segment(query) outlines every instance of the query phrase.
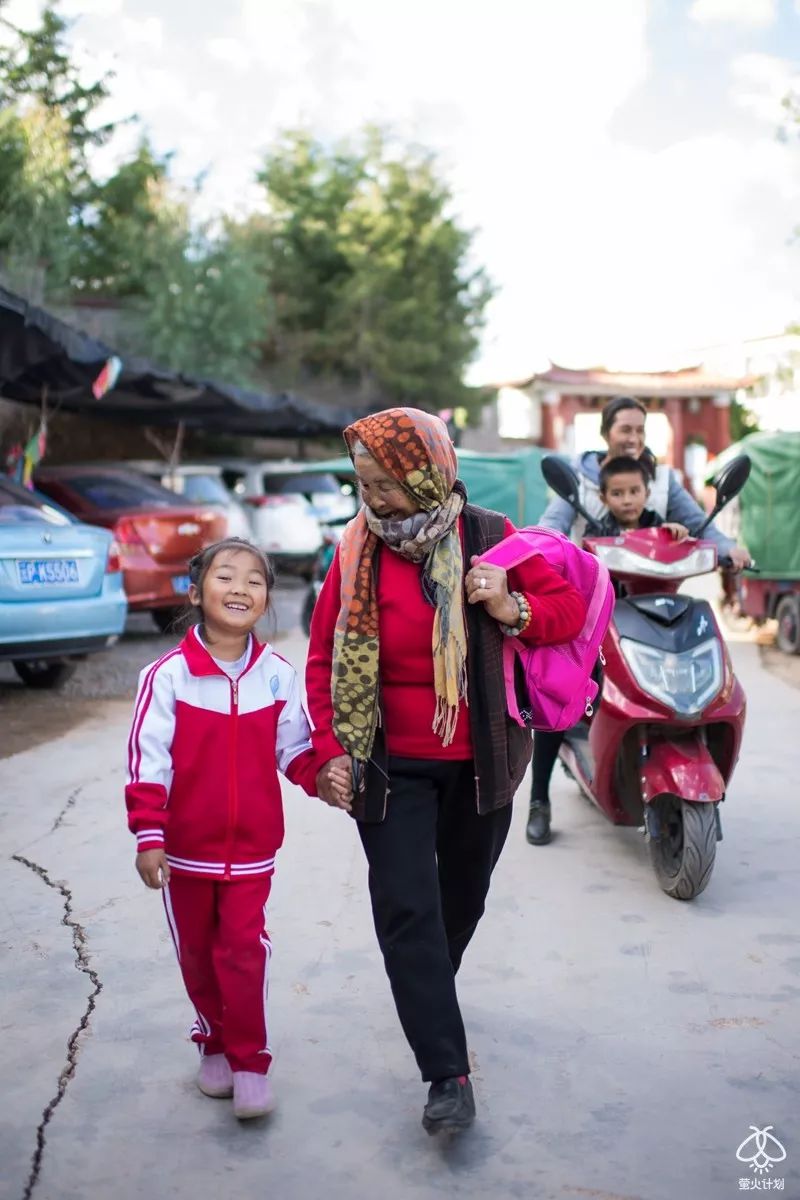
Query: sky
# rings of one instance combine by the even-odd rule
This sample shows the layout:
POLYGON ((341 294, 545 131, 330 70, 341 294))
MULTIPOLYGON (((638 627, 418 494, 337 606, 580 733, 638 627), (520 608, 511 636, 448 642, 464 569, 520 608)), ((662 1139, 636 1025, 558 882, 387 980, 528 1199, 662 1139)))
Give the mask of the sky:
MULTIPOLYGON (((126 127, 101 154, 98 168, 109 172, 146 130, 158 151, 173 152, 173 174, 182 182, 204 175, 200 215, 251 210, 261 199, 252 178, 266 150, 281 130, 302 125, 327 142, 355 135, 367 121, 387 126, 402 140, 435 150, 461 224, 475 231, 473 254, 498 287, 471 381, 500 383, 522 378, 552 362, 653 370, 698 360, 698 347, 776 333, 800 318, 800 242, 792 239, 800 220, 800 128, 783 132, 782 98, 793 86, 800 94, 800 0, 229 0, 226 6, 204 0, 61 0, 75 54, 89 74, 105 69, 116 72, 106 115, 121 118, 137 113, 142 124, 126 127)), ((9 0, 4 13, 21 26, 35 21, 41 0, 9 0)))

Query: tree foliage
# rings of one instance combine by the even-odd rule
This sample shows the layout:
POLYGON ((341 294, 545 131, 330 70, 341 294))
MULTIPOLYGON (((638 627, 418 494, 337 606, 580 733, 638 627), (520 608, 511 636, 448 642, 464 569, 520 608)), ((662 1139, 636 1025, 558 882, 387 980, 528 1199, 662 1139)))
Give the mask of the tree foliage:
POLYGON ((359 147, 327 149, 305 132, 289 133, 268 157, 258 177, 266 192, 269 214, 260 226, 276 309, 275 356, 302 370, 343 378, 365 395, 435 409, 464 403, 469 395, 462 382, 463 370, 474 355, 490 287, 483 271, 469 267, 471 237, 451 216, 452 196, 437 176, 433 157, 419 152, 392 153, 376 130, 367 130, 359 147))
POLYGON ((277 385, 304 387, 312 380, 330 381, 368 401, 412 404, 434 410, 469 405, 472 395, 462 382, 464 369, 474 355, 490 288, 484 272, 471 265, 471 236, 454 218, 451 192, 438 176, 434 158, 419 150, 394 151, 377 131, 368 129, 353 146, 326 147, 305 132, 288 133, 267 156, 258 175, 266 200, 266 214, 238 222, 224 217, 202 227, 192 216, 194 196, 178 193, 170 177, 170 156, 158 156, 147 141, 105 181, 92 177, 92 150, 113 132, 100 116, 112 82, 108 75, 87 82, 70 55, 67 23, 50 3, 33 31, 14 30, 10 45, 0 47, 0 269, 10 285, 38 300, 67 293, 123 305, 137 317, 126 349, 187 372, 251 383, 258 367, 277 385))
POLYGON ((15 29, 0 15, 0 19, 14 34, 8 44, 0 47, 0 254, 7 279, 26 293, 36 293, 43 278, 51 290, 59 291, 66 287, 79 246, 81 221, 94 189, 87 156, 90 146, 101 144, 111 133, 114 126, 98 122, 96 111, 108 95, 108 77, 84 84, 64 42, 68 23, 49 5, 34 30, 15 29))
POLYGON ((57 115, 63 120, 69 155, 66 169, 74 201, 80 205, 91 182, 87 158, 88 149, 107 140, 115 128, 114 124, 98 122, 96 111, 109 95, 110 76, 106 75, 88 84, 82 82, 78 69, 70 57, 65 38, 69 25, 51 4, 43 10, 39 25, 31 30, 12 28, 15 36, 7 47, 0 47, 0 96, 5 104, 21 105, 23 111, 29 101, 57 115))

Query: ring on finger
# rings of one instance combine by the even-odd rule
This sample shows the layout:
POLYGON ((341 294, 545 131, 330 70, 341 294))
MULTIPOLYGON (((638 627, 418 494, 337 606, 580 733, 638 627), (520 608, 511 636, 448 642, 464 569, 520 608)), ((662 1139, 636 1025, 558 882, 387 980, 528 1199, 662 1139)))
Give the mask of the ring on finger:
POLYGON ((481 577, 479 580, 479 587, 481 590, 485 590, 487 586, 487 581, 486 577, 481 577))

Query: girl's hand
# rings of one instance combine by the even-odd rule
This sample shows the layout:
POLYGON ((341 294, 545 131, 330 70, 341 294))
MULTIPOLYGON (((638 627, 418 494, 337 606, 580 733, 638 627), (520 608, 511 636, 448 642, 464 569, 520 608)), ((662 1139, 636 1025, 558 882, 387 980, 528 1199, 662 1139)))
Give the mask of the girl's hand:
POLYGON ((136 854, 136 868, 140 876, 147 887, 155 889, 163 888, 170 880, 170 869, 164 849, 152 849, 136 854))
POLYGON ((506 572, 503 568, 490 564, 481 562, 479 556, 473 556, 471 560, 472 565, 465 578, 467 597, 470 604, 483 603, 488 614, 501 623, 513 626, 519 622, 520 614, 516 601, 509 595, 506 572))
POLYGON ((345 755, 331 759, 318 771, 316 783, 318 795, 328 805, 341 808, 349 812, 352 807, 352 764, 349 756, 345 755))
POLYGON ((689 531, 684 525, 677 523, 664 523, 662 527, 668 531, 676 541, 682 541, 689 537, 689 531))

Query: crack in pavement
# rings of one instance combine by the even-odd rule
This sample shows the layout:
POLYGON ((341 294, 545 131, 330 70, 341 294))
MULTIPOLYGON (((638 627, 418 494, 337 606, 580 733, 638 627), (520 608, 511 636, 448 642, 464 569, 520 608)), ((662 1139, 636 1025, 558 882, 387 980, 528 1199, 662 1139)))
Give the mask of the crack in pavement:
POLYGON ((61 825, 69 809, 74 806, 79 796, 83 790, 84 785, 82 783, 72 791, 60 813, 59 813, 52 826, 50 832, 56 831, 61 825))
MULTIPOLYGON (((86 932, 80 924, 72 919, 72 894, 63 882, 51 880, 45 868, 18 854, 13 854, 12 859, 30 869, 42 879, 46 885, 59 892, 64 900, 64 915, 60 923, 71 929, 76 959, 76 968, 87 975, 93 984, 93 989, 88 998, 86 1008, 79 1023, 68 1039, 66 1062, 59 1075, 56 1094, 43 1110, 42 1119, 36 1131, 36 1148, 31 1161, 31 1171, 21 1200, 29 1200, 39 1179, 46 1140, 45 1131, 63 1097, 77 1067, 79 1037, 88 1027, 90 1018, 96 1006, 96 999, 103 987, 98 975, 90 966, 86 932)), ((77 797, 80 787, 68 801, 64 812, 77 797)))

